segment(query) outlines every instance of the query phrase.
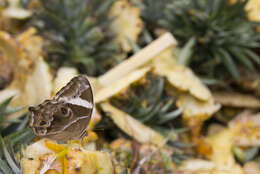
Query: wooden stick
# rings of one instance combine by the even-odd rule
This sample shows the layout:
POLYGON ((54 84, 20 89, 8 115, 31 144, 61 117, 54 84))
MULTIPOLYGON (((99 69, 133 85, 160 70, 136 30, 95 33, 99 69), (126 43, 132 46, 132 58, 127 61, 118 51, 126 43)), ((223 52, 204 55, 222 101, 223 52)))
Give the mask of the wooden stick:
POLYGON ((174 38, 171 34, 172 33, 166 33, 156 40, 131 57, 115 67, 106 73, 104 75, 100 76, 98 80, 101 85, 105 87, 118 80, 135 69, 145 64, 155 57, 164 50, 172 46, 177 44, 176 40, 174 38))

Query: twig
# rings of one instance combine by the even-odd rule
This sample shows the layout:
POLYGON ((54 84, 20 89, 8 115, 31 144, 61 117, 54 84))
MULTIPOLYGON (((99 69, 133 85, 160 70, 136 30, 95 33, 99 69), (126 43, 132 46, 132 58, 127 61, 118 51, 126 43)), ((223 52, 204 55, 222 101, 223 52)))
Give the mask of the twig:
POLYGON ((140 170, 145 163, 152 158, 152 157, 155 153, 159 151, 159 149, 160 149, 168 142, 169 138, 167 138, 154 150, 153 151, 150 155, 149 155, 145 157, 139 161, 138 165, 134 171, 133 174, 139 174, 140 172, 140 170))

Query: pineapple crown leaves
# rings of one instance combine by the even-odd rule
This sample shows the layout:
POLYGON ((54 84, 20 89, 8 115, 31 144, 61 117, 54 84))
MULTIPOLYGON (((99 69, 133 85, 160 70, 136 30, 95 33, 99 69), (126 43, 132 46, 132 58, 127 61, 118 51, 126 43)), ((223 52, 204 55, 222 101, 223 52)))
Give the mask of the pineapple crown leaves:
MULTIPOLYGON (((2 132, 1 130, 0 141, 0 173, 9 174, 22 174, 20 167, 16 158, 16 153, 18 153, 22 145, 28 143, 33 139, 34 135, 31 129, 27 128, 24 128, 27 126, 28 120, 28 116, 23 119, 14 121, 13 119, 7 122, 18 122, 19 120, 19 124, 16 126, 11 125, 4 129, 1 127, 2 132), (2 137, 3 134, 6 134, 6 136, 2 137), (9 135, 8 132, 13 132, 9 135)), ((7 121, 4 117, 5 116, 12 113, 16 112, 22 109, 22 107, 12 108, 8 106, 11 101, 13 97, 11 97, 3 101, 0 105, 0 123, 6 123, 7 121)))
POLYGON ((232 4, 228 1, 224 0, 183 0, 187 3, 182 3, 180 6, 173 3, 168 5, 165 14, 165 18, 160 21, 161 25, 173 33, 178 40, 181 46, 183 46, 187 43, 190 44, 194 39, 195 41, 188 51, 191 51, 189 63, 193 69, 199 73, 209 73, 210 69, 212 76, 216 76, 218 68, 222 68, 222 70, 227 70, 231 75, 237 79, 239 78, 239 72, 237 68, 237 64, 243 65, 252 70, 254 67, 253 61, 259 65, 260 65, 260 61, 259 56, 254 53, 250 48, 255 48, 260 46, 259 42, 260 34, 257 34, 254 29, 257 25, 257 23, 248 20, 245 8, 247 1, 238 1, 232 4), (200 67, 199 69, 195 67, 200 67))
POLYGON ((28 116, 24 117, 24 119, 18 120, 6 120, 5 116, 16 112, 24 108, 22 107, 12 107, 8 106, 12 100, 14 98, 12 97, 5 99, 1 104, 0 102, 0 126, 5 123, 14 123, 20 122, 17 126, 13 124, 5 128, 1 127, 0 128, 0 134, 1 132, 0 139, 0 173, 9 174, 22 174, 22 172, 18 162, 16 158, 16 153, 18 153, 22 145, 28 143, 32 140, 34 136, 32 130, 28 128, 25 128, 27 125, 29 118, 28 116), (3 135, 4 134, 7 136, 3 137, 3 135))
POLYGON ((237 160, 241 163, 244 164, 256 158, 258 153, 259 153, 259 147, 251 147, 247 149, 246 150, 239 147, 234 146, 233 148, 232 146, 232 151, 237 160))
POLYGON ((165 86, 165 82, 166 82, 164 78, 149 74, 147 77, 145 84, 141 85, 135 84, 130 87, 128 91, 127 98, 122 98, 118 97, 111 99, 111 103, 117 106, 124 111, 134 117, 138 120, 146 124, 154 126, 165 124, 181 115, 182 110, 176 109, 174 99, 166 94, 165 89, 164 91, 165 86))
MULTIPOLYGON (((177 135, 187 132, 189 128, 182 127, 181 123, 177 119, 181 117, 182 112, 182 108, 178 109, 176 107, 176 103, 175 99, 171 96, 167 95, 165 88, 166 86, 166 78, 158 76, 152 73, 148 73, 145 78, 131 85, 125 92, 121 93, 110 99, 111 104, 115 106, 121 110, 127 113, 144 124, 149 126, 156 130, 166 137, 170 137, 168 143, 172 148, 174 148, 177 154, 175 154, 176 158, 180 161, 188 156, 180 149, 186 148, 192 145, 183 142, 177 138, 177 135)), ((109 123, 105 126, 110 125, 109 123)))
POLYGON ((176 109, 175 99, 167 94, 165 90, 166 83, 166 79, 162 77, 150 73, 146 75, 146 78, 137 83, 131 85, 127 91, 109 100, 111 103, 123 111, 134 117, 134 118, 158 131, 163 135, 169 138, 168 144, 179 153, 174 155, 177 157, 180 162, 186 156, 181 149, 186 148, 191 146, 190 144, 184 143, 181 140, 177 139, 176 135, 181 134, 189 130, 185 127, 181 127, 181 123, 177 119, 181 116, 183 109, 176 109))
POLYGON ((15 119, 6 119, 5 116, 6 116, 19 111, 23 109, 25 107, 12 107, 8 106, 12 100, 13 98, 14 97, 9 97, 11 98, 8 98, 1 103, 0 104, 0 132, 2 128, 1 129, 2 124, 9 123, 14 123, 21 122, 21 120, 15 119))
POLYGON ((157 25, 158 25, 157 22, 158 21, 164 17, 164 15, 162 11, 162 9, 165 9, 167 5, 168 4, 174 0, 159 0, 161 1, 155 0, 144 0, 136 4, 137 6, 142 9, 141 17, 143 18, 147 25, 147 27, 151 29, 157 25))
POLYGON ((19 166, 18 165, 16 159, 14 159, 15 155, 12 148, 8 149, 4 140, 2 136, 0 136, 0 153, 1 151, 0 158, 0 171, 6 174, 11 174, 15 173, 16 174, 20 174, 22 173, 19 166))
POLYGON ((60 0, 41 0, 42 6, 43 8, 37 12, 37 19, 43 22, 43 25, 39 25, 40 28, 52 42, 48 52, 49 53, 48 57, 53 63, 58 60, 60 65, 70 65, 77 66, 82 71, 91 75, 97 75, 106 71, 106 69, 116 63, 115 59, 118 52, 118 46, 113 43, 114 34, 110 29, 110 24, 114 18, 108 18, 108 12, 114 1, 114 0, 60 0))
POLYGON ((5 137, 2 137, 2 135, 0 135, 0 173, 9 174, 22 174, 22 172, 18 162, 16 158, 16 153, 19 153, 20 149, 22 145, 27 144, 32 140, 34 136, 30 128, 22 128, 22 129, 5 137))
POLYGON ((164 18, 165 18, 165 14, 164 12, 166 8, 170 5, 172 5, 177 6, 175 5, 181 6, 181 5, 186 3, 186 0, 159 0, 161 1, 155 0, 143 0, 139 2, 132 2, 135 4, 142 10, 141 16, 146 24, 146 26, 148 29, 149 30, 153 30, 159 27, 160 27, 159 21, 164 18))

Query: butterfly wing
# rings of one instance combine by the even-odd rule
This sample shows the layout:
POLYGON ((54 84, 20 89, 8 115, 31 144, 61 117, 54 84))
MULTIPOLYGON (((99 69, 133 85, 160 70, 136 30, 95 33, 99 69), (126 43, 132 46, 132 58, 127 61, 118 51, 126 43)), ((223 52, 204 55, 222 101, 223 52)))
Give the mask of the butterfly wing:
POLYGON ((93 97, 93 93, 89 82, 86 76, 82 75, 79 75, 71 80, 71 81, 56 94, 54 98, 57 102, 65 104, 72 112, 72 116, 69 118, 65 118, 63 119, 67 122, 63 129, 63 131, 68 132, 66 133, 70 134, 73 132, 77 135, 81 135, 83 131, 85 131, 86 128, 90 120, 94 105, 93 97))
POLYGON ((60 101, 64 101, 75 102, 76 99, 85 100, 83 101, 85 102, 81 101, 81 105, 88 108, 92 108, 93 110, 93 95, 91 87, 89 82, 86 76, 82 75, 78 75, 80 76, 75 77, 64 87, 55 95, 54 100, 60 101))
POLYGON ((63 140, 78 139, 83 135, 90 120, 92 112, 94 106, 92 89, 88 80, 86 76, 80 75, 71 80, 70 82, 57 93, 53 100, 47 100, 41 104, 35 107, 30 107, 30 125, 33 129, 35 134, 41 137, 45 137, 57 140, 63 140))

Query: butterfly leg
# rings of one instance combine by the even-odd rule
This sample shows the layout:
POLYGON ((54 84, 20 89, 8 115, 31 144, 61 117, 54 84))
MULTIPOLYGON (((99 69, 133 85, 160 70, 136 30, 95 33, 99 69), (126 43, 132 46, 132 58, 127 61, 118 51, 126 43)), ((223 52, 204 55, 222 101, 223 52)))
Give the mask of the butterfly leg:
POLYGON ((81 146, 83 146, 87 144, 88 140, 88 132, 89 131, 85 130, 81 133, 80 138, 80 142, 81 146))
POLYGON ((87 134, 84 135, 88 135, 83 137, 82 137, 81 141, 81 145, 83 146, 91 142, 93 142, 97 140, 98 139, 98 135, 94 132, 90 130, 88 132, 86 129, 87 134))
POLYGON ((88 136, 88 132, 89 131, 85 130, 81 133, 80 138, 83 139, 84 139, 84 137, 88 136))

